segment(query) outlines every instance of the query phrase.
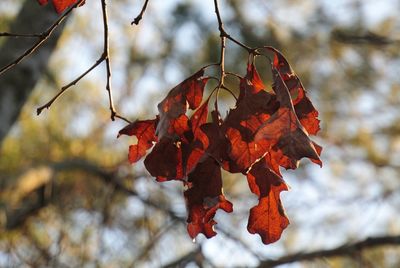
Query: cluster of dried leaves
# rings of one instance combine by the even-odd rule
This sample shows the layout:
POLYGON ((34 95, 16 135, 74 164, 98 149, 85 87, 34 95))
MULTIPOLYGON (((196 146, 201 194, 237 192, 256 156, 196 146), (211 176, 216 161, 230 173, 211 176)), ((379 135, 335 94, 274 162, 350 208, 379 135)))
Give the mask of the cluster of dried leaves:
MULTIPOLYGON (((182 181, 186 189, 184 194, 188 210, 188 233, 193 239, 201 232, 208 238, 217 235, 213 227, 216 223, 214 217, 218 208, 231 213, 234 206, 224 196, 222 186, 221 168, 232 173, 243 173, 247 178, 250 190, 259 197, 259 204, 249 210, 248 231, 253 234, 257 233, 261 236, 263 243, 268 244, 277 241, 289 223, 280 200, 280 191, 289 190, 282 177, 279 166, 289 169, 296 169, 301 158, 305 157, 322 166, 319 156, 322 148, 311 140, 308 135, 316 135, 319 130, 318 113, 307 96, 302 84, 282 54, 272 47, 263 47, 274 54, 271 68, 273 80, 272 90, 265 86, 256 69, 254 62, 258 53, 256 49, 250 51, 246 75, 240 78, 240 91, 235 108, 231 109, 223 120, 216 105, 214 110, 209 113, 209 100, 213 93, 223 87, 223 82, 203 101, 203 93, 209 78, 204 75, 204 67, 171 90, 162 102, 158 104, 159 113, 155 119, 135 121, 119 131, 119 135, 137 136, 137 143, 129 147, 129 162, 135 163, 145 156, 148 149, 153 148, 144 161, 147 170, 160 182, 175 180, 182 181), (195 111, 188 117, 188 109, 195 111)), ((76 0, 52 0, 55 10, 59 13, 80 2, 76 0)), ((232 38, 224 32, 216 1, 215 3, 222 36, 232 38)), ((36 0, 42 5, 47 4, 49 0, 36 0)), ((221 57, 220 67, 224 64, 221 57)), ((222 76, 226 75, 221 67, 222 76)))
POLYGON ((299 159, 306 157, 317 164, 322 165, 320 158, 321 147, 309 139, 309 135, 315 135, 319 130, 318 113, 308 98, 301 82, 281 53, 271 47, 265 47, 275 53, 271 67, 273 82, 272 91, 265 86, 257 71, 254 63, 255 57, 251 54, 246 75, 240 79, 240 92, 235 108, 231 109, 223 120, 216 109, 209 114, 209 96, 202 104, 204 90, 208 80, 204 75, 204 68, 188 78, 172 89, 158 107, 159 113, 155 119, 138 121, 128 125, 120 131, 119 135, 137 136, 137 143, 129 147, 129 161, 134 164, 145 155, 147 150, 154 147, 143 161, 147 169, 158 181, 181 180, 186 187, 184 194, 188 210, 188 233, 193 238, 202 233, 209 238, 217 234, 212 227, 217 223, 213 219, 218 208, 231 213, 234 207, 225 197, 222 190, 221 168, 233 173, 245 173, 251 191, 259 197, 259 204, 250 210, 248 229, 249 233, 258 233, 266 245, 279 239, 283 230, 289 223, 279 197, 281 191, 288 189, 279 170, 279 166, 289 169, 297 168, 299 159), (191 117, 187 115, 188 109, 195 110, 191 117))

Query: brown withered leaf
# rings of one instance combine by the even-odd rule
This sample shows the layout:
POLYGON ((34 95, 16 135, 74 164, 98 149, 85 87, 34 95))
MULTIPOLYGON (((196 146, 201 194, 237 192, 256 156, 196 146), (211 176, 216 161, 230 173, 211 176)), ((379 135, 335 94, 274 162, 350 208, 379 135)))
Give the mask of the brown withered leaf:
POLYGON ((178 118, 186 113, 188 107, 194 111, 201 103, 203 95, 204 88, 208 80, 207 78, 202 78, 205 70, 202 69, 196 73, 173 88, 162 102, 158 104, 158 106, 160 121, 157 127, 156 132, 157 136, 161 139, 165 136, 170 136, 176 134, 171 129, 171 124, 178 118))
POLYGON ((208 115, 208 100, 197 109, 190 119, 184 114, 170 121, 170 133, 174 133, 174 135, 170 137, 163 137, 155 146, 151 153, 145 158, 145 166, 152 176, 156 176, 158 181, 177 180, 184 180, 187 176, 195 167, 198 162, 203 156, 209 144, 208 138, 200 127, 206 123, 208 115))
POLYGON ((206 157, 203 161, 199 162, 194 170, 189 175, 187 186, 189 187, 184 193, 185 198, 188 211, 187 228, 189 235, 194 239, 199 233, 203 233, 208 239, 216 234, 213 227, 216 223, 214 219, 217 210, 221 209, 229 213, 233 211, 233 204, 226 200, 222 192, 222 182, 220 165, 211 157, 206 157))
POLYGON ((255 133, 262 124, 270 118, 273 113, 280 107, 274 95, 265 91, 265 87, 254 65, 248 64, 246 76, 240 80, 240 94, 235 108, 231 110, 224 122, 222 130, 229 143, 228 150, 229 157, 224 161, 234 162, 223 166, 231 168, 235 167, 238 169, 227 171, 234 172, 245 172, 252 164, 266 153, 270 146, 270 144, 264 140, 254 141, 254 137, 255 133))
POLYGON ((306 130, 310 135, 316 135, 320 129, 318 116, 318 112, 315 108, 310 100, 306 95, 306 92, 300 80, 291 67, 281 52, 271 47, 265 47, 274 52, 273 66, 280 74, 293 99, 294 109, 298 118, 300 122, 306 130))
POLYGON ((271 170, 267 157, 260 160, 260 161, 253 165, 247 176, 248 183, 251 191, 259 197, 259 203, 255 207, 251 208, 247 227, 249 232, 253 234, 259 234, 264 244, 270 244, 280 239, 283 230, 288 226, 289 221, 284 211, 280 198, 280 192, 289 190, 287 186, 280 176, 271 170))
POLYGON ((152 176, 157 178, 157 181, 177 180, 181 180, 185 178, 184 170, 184 165, 183 161, 185 152, 187 145, 179 140, 175 140, 169 137, 164 137, 155 145, 150 154, 148 154, 144 161, 145 166, 146 168, 152 176))
POLYGON ((271 154, 280 165, 286 168, 296 168, 300 159, 304 157, 308 157, 316 163, 322 165, 319 155, 314 146, 314 144, 309 138, 307 133, 299 121, 295 112, 293 106, 289 92, 279 72, 273 68, 274 87, 273 87, 281 106, 277 112, 271 116, 271 118, 262 124, 255 134, 255 141, 258 142, 268 140, 272 149, 271 154))
POLYGON ((157 141, 157 137, 155 135, 155 130, 158 122, 158 118, 151 120, 136 121, 128 125, 119 131, 118 137, 122 135, 136 136, 137 140, 137 144, 131 145, 130 144, 128 158, 130 163, 134 163, 141 159, 145 155, 147 150, 153 146, 153 143, 157 141))

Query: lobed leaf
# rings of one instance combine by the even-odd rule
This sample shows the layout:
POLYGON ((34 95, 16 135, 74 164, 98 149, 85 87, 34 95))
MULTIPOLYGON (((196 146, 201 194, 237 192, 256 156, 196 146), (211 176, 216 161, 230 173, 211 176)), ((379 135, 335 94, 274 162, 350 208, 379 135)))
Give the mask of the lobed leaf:
POLYGON ((289 91, 292 97, 294 95, 293 101, 294 109, 298 118, 300 122, 306 130, 310 135, 316 135, 320 129, 318 116, 318 112, 315 108, 310 100, 306 95, 306 92, 303 85, 298 77, 292 69, 288 62, 282 54, 277 49, 270 47, 266 47, 270 50, 274 52, 273 66, 279 73, 282 79, 289 91))
POLYGON ((176 119, 185 114, 189 105, 189 109, 195 110, 200 104, 202 100, 204 88, 208 80, 207 78, 202 78, 205 70, 202 69, 196 73, 173 88, 162 102, 158 104, 159 115, 160 117, 160 122, 157 127, 156 132, 157 135, 160 139, 165 136, 170 136, 174 134, 170 127, 176 119))
POLYGON ((229 213, 233 211, 233 204, 226 199, 222 192, 222 181, 220 165, 211 157, 206 157, 205 159, 198 163, 195 169, 189 174, 187 186, 189 187, 184 193, 185 198, 188 211, 187 228, 189 235, 194 239, 199 233, 203 233, 208 239, 216 234, 213 226, 217 223, 214 219, 217 210, 221 209, 229 213))
POLYGON ((273 69, 274 87, 273 87, 281 106, 277 112, 271 116, 271 118, 261 125, 255 135, 255 141, 269 140, 272 149, 271 154, 280 165, 286 168, 296 168, 300 159, 306 157, 321 165, 322 163, 312 141, 309 138, 307 133, 299 121, 295 112, 288 89, 281 76, 274 67, 273 69))
POLYGON ((289 225, 289 221, 284 211, 280 198, 280 191, 288 191, 288 187, 280 176, 271 170, 267 157, 260 160, 260 161, 253 165, 247 176, 248 183, 251 191, 259 197, 259 204, 250 209, 250 213, 247 227, 249 232, 253 234, 259 234, 264 244, 269 244, 279 240, 284 229, 289 225))
POLYGON ((139 160, 145 155, 147 150, 153 146, 153 142, 157 142, 157 137, 155 136, 155 132, 156 126, 158 122, 158 118, 151 120, 136 121, 128 125, 119 131, 118 138, 120 135, 137 136, 137 144, 131 145, 130 144, 128 157, 129 161, 133 164, 139 160))

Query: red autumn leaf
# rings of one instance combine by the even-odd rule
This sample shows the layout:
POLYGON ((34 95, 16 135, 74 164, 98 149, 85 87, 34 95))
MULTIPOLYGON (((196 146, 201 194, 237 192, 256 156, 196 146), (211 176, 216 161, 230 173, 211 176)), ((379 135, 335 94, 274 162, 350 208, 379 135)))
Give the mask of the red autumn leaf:
POLYGON ((186 148, 182 147, 187 147, 186 143, 183 143, 179 140, 175 140, 168 137, 164 137, 155 145, 150 154, 148 154, 144 161, 145 166, 152 176, 157 178, 158 181, 177 180, 181 180, 185 177, 184 170, 183 156, 186 148))
POLYGON ((240 88, 241 88, 240 92, 239 99, 242 99, 244 95, 248 95, 255 94, 261 91, 266 89, 265 85, 263 84, 262 80, 259 75, 254 64, 252 63, 248 63, 247 67, 247 71, 246 75, 244 79, 241 79, 240 88))
POLYGON ((186 173, 190 173, 195 167, 198 162, 203 156, 208 148, 210 143, 208 137, 202 128, 206 124, 208 116, 208 105, 209 99, 207 99, 196 111, 191 117, 190 121, 192 140, 189 151, 186 163, 186 173))
POLYGON ((263 90, 265 87, 253 64, 248 64, 247 73, 245 77, 240 82, 240 94, 237 103, 236 108, 230 111, 224 123, 225 136, 228 140, 229 144, 228 152, 230 157, 226 161, 235 163, 230 165, 225 164, 224 167, 236 167, 237 170, 230 169, 229 172, 245 172, 252 164, 266 153, 270 146, 270 144, 264 140, 254 141, 254 134, 263 123, 268 120, 271 116, 279 108, 279 104, 276 100, 276 96, 263 90))
POLYGON ((137 144, 130 145, 129 150, 129 154, 128 156, 130 163, 134 163, 141 159, 145 155, 147 150, 153 146, 153 142, 157 142, 157 138, 155 135, 155 131, 157 123, 158 123, 158 119, 151 120, 136 121, 128 125, 124 128, 119 131, 118 137, 121 135, 136 136, 137 140, 137 144))
MULTIPOLYGON (((73 5, 79 1, 77 0, 52 0, 53 5, 57 13, 61 13, 65 10, 73 5)), ((47 0, 37 0, 40 5, 44 5, 48 4, 49 1, 47 0)), ((82 5, 86 2, 82 2, 82 4, 80 5, 82 5)))
POLYGON ((170 131, 171 122, 186 113, 188 107, 193 110, 197 108, 200 104, 202 100, 203 92, 208 79, 202 77, 204 73, 204 69, 202 69, 182 82, 171 90, 166 97, 162 102, 158 104, 159 115, 160 117, 160 122, 157 127, 156 131, 157 135, 160 139, 165 136, 170 136, 174 134, 174 133, 170 131))
POLYGON ((299 160, 304 157, 308 157, 321 165, 322 163, 312 141, 309 138, 303 127, 300 123, 295 113, 289 92, 280 74, 273 68, 274 86, 273 88, 277 96, 277 100, 280 102, 281 106, 277 112, 271 116, 271 118, 261 125, 255 136, 255 141, 258 142, 264 140, 268 140, 271 144, 272 147, 271 154, 280 165, 286 168, 296 168, 299 160), (279 155, 279 160, 277 159, 277 155, 279 155))
POLYGON ((184 114, 183 114, 178 117, 173 119, 171 119, 168 131, 170 133, 170 137, 172 137, 182 139, 186 141, 186 137, 184 135, 188 130, 189 132, 189 118, 184 114))
POLYGON ((260 159, 260 161, 253 165, 247 176, 249 186, 252 192, 259 197, 259 202, 257 206, 251 208, 247 227, 249 232, 253 234, 258 233, 262 239, 263 244, 270 244, 280 239, 283 230, 288 226, 289 221, 285 213, 279 196, 281 191, 287 191, 288 187, 287 186, 280 176, 271 170, 267 158, 260 159))
POLYGON ((206 123, 207 122, 208 114, 208 107, 209 99, 207 99, 197 110, 191 117, 190 120, 191 127, 194 138, 197 139, 195 138, 199 135, 200 127, 200 126, 206 123))
POLYGON ((156 176, 158 181, 175 180, 183 180, 195 167, 198 162, 204 154, 208 146, 209 142, 205 133, 200 129, 201 125, 205 124, 207 120, 208 110, 208 99, 204 104, 199 107, 189 120, 185 113, 176 118, 171 120, 169 132, 174 133, 173 137, 164 137, 157 143, 152 151, 145 160, 145 166, 152 176, 156 176))
POLYGON ((276 49, 271 47, 266 48, 274 52, 273 68, 274 66, 280 74, 285 84, 293 98, 293 103, 296 114, 300 122, 306 130, 310 135, 316 135, 320 129, 318 115, 318 111, 314 107, 310 100, 306 95, 306 92, 300 80, 291 67, 283 55, 276 49))
POLYGON ((233 207, 231 203, 225 199, 225 197, 222 192, 222 185, 221 170, 219 165, 212 157, 206 157, 203 161, 198 163, 196 167, 189 175, 187 186, 190 188, 184 192, 187 208, 189 213, 187 221, 188 223, 187 229, 190 236, 194 239, 199 233, 203 233, 208 239, 216 234, 213 227, 217 222, 213 219, 218 209, 222 209, 228 213, 233 211, 233 207))
POLYGON ((261 140, 257 143, 253 141, 244 141, 241 134, 237 129, 233 128, 228 128, 226 134, 231 146, 229 153, 231 160, 235 162, 240 172, 245 172, 255 162, 266 153, 269 148, 269 143, 263 140, 261 140))

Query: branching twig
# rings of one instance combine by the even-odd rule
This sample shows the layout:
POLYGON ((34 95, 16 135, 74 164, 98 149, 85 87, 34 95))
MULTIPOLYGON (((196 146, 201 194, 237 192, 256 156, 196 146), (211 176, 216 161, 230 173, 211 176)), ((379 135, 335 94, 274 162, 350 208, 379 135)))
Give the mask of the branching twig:
POLYGON ((284 256, 276 260, 268 260, 261 262, 258 267, 262 268, 273 267, 278 265, 296 262, 301 261, 307 261, 319 258, 332 257, 336 256, 351 255, 364 249, 382 246, 391 245, 400 245, 400 235, 395 236, 391 236, 371 237, 361 241, 351 244, 346 244, 333 249, 325 250, 320 250, 312 252, 307 253, 301 252, 295 254, 284 256))
POLYGON ((214 0, 215 12, 217 17, 218 23, 218 27, 220 34, 221 42, 221 46, 220 59, 218 64, 220 67, 220 77, 221 75, 220 83, 220 87, 224 85, 225 69, 225 59, 226 39, 226 34, 219 10, 218 1, 219 0, 214 0))
POLYGON ((228 39, 245 49, 250 53, 254 53, 254 49, 248 46, 237 40, 230 35, 225 31, 219 10, 218 4, 218 0, 214 0, 215 12, 216 13, 219 26, 219 29, 221 38, 223 38, 223 37, 228 39))
POLYGON ((107 80, 106 85, 106 89, 108 93, 109 101, 109 107, 111 114, 111 120, 114 121, 115 119, 116 113, 113 102, 111 86, 111 81, 110 83, 111 75, 110 57, 109 52, 109 43, 108 22, 108 18, 107 13, 106 0, 101 0, 102 6, 103 23, 104 33, 104 47, 103 56, 106 63, 107 80))
MULTIPOLYGON (((247 46, 234 38, 225 31, 224 26, 219 9, 218 0, 214 0, 214 3, 215 11, 218 23, 218 28, 220 33, 221 43, 221 48, 220 59, 218 64, 215 64, 220 66, 220 82, 218 86, 218 89, 216 93, 215 106, 215 110, 218 111, 218 97, 219 89, 222 88, 226 90, 232 94, 235 98, 237 101, 237 97, 233 94, 233 92, 227 88, 224 84, 224 80, 226 75, 228 74, 233 75, 229 72, 227 73, 225 70, 225 57, 226 43, 226 39, 230 40, 243 48, 248 51, 249 54, 253 54, 254 55, 259 53, 253 48, 247 46)), ((239 78, 241 76, 235 75, 239 78)))
MULTIPOLYGON (((132 122, 117 113, 114 107, 112 94, 111 83, 111 68, 109 50, 109 41, 108 20, 106 2, 106 0, 101 0, 104 36, 103 52, 101 56, 93 65, 80 75, 74 80, 61 88, 59 92, 49 101, 45 104, 38 108, 37 109, 37 116, 41 113, 44 108, 49 109, 52 104, 63 94, 66 90, 75 85, 83 78, 93 70, 105 60, 106 66, 107 80, 106 85, 106 89, 108 93, 109 103, 109 107, 111 114, 110 116, 112 121, 114 121, 116 117, 128 123, 132 122)), ((77 2, 79 3, 83 1, 77 2)))
POLYGON ((72 10, 78 6, 83 3, 84 0, 80 0, 72 6, 58 19, 45 31, 41 34, 40 35, 39 40, 23 53, 17 59, 10 63, 0 69, 0 75, 4 74, 7 71, 18 64, 23 60, 30 55, 44 42, 50 37, 53 32, 63 21, 72 11, 72 10))
POLYGON ((135 24, 138 25, 143 16, 144 12, 145 13, 149 0, 145 0, 145 1, 140 13, 139 14, 131 23, 131 25, 135 24))
POLYGON ((62 87, 60 91, 49 101, 45 104, 38 108, 37 109, 37 115, 40 115, 43 109, 49 109, 50 107, 53 103, 55 101, 68 89, 72 86, 76 85, 79 81, 94 69, 101 63, 105 60, 104 53, 93 65, 75 79, 66 85, 62 87))

